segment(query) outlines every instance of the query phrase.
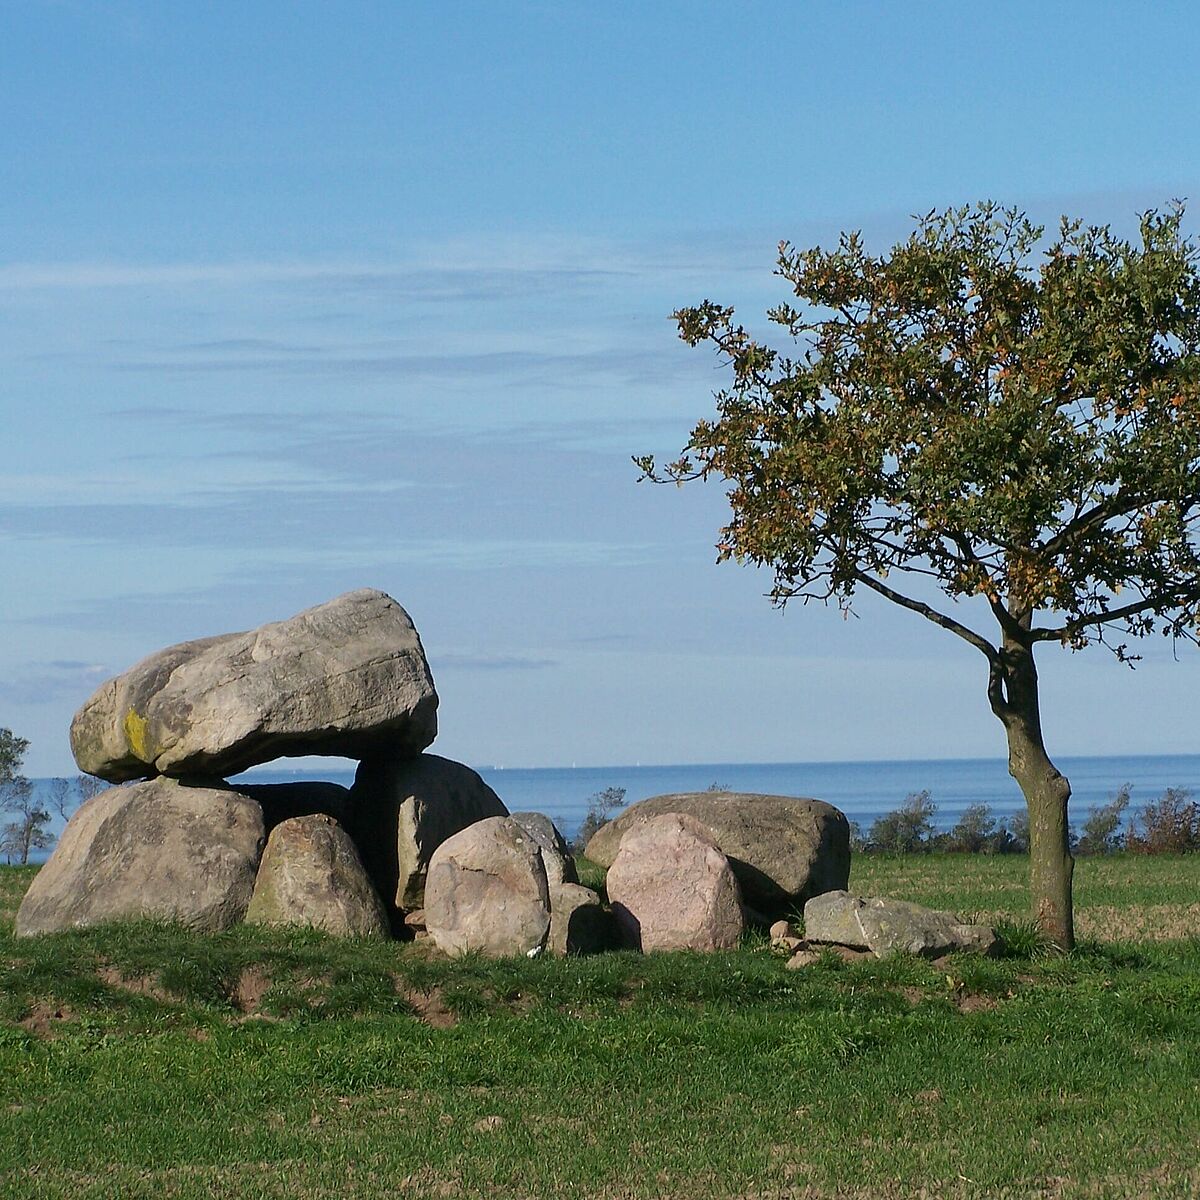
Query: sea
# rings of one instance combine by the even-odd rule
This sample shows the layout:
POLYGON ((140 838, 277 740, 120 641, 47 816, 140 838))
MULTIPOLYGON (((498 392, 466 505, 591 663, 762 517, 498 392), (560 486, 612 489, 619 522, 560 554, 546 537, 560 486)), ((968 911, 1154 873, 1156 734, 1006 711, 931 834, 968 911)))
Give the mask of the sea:
MULTIPOLYGON (((593 797, 609 788, 623 789, 625 805, 663 793, 716 789, 819 798, 836 806, 866 831, 875 818, 899 806, 909 794, 928 790, 936 807, 935 824, 942 829, 952 828, 968 805, 985 803, 999 820, 1010 818, 1024 803, 1003 759, 944 759, 853 762, 729 763, 518 768, 483 765, 475 767, 511 811, 538 811, 551 816, 568 839, 578 830, 593 797)), ((1168 787, 1185 788, 1200 796, 1200 755, 1061 757, 1055 763, 1072 783, 1071 818, 1077 829, 1091 808, 1107 803, 1122 785, 1131 785, 1133 811, 1160 795, 1168 787)), ((321 779, 350 786, 354 770, 341 760, 332 760, 328 771, 289 769, 277 762, 237 777, 247 782, 264 783, 321 779)), ((34 780, 40 793, 51 781, 34 780)), ((51 830, 57 833, 63 823, 57 819, 51 830)))

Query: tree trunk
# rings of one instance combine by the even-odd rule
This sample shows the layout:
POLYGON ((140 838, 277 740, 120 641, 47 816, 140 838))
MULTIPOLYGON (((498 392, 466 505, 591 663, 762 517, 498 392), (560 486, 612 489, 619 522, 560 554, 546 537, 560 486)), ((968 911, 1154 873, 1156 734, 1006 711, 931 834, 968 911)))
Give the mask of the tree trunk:
POLYGON ((1055 767, 1047 755, 1041 730, 1037 672, 1034 662, 1032 644, 1005 637, 1002 654, 1005 679, 1004 722, 1008 738, 1009 770, 1021 788, 1029 813, 1031 874, 1030 885, 1033 918, 1044 935, 1056 948, 1065 951, 1074 947, 1072 892, 1073 858, 1070 852, 1068 806, 1071 790, 1068 780, 1055 767))

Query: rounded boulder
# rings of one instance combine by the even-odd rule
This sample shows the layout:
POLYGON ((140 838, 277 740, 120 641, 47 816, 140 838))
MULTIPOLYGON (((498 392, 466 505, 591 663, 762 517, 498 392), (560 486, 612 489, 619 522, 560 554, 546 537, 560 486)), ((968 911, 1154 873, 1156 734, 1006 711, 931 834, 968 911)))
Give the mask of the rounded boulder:
POLYGON ((425 887, 425 926, 438 949, 455 956, 475 951, 490 957, 536 956, 544 949, 550 929, 550 895, 539 845, 510 817, 491 817, 476 823, 446 839, 432 854, 425 887))
POLYGON ((592 836, 585 850, 586 857, 604 867, 611 867, 627 832, 641 822, 670 813, 687 815, 698 822, 732 865, 747 904, 764 913, 779 911, 823 892, 846 888, 849 879, 850 857, 849 825, 844 815, 833 806, 817 799, 733 792, 663 794, 632 805, 592 836))
POLYGON ((324 814, 312 814, 282 821, 270 834, 257 875, 254 890, 245 918, 247 923, 269 925, 297 925, 313 927, 333 935, 345 937, 386 936, 390 925, 382 903, 363 866, 350 835, 332 818, 324 814))
POLYGON ((729 861, 698 821, 684 814, 668 813, 636 823, 624 836, 606 879, 610 905, 627 943, 643 951, 676 950, 710 951, 731 949, 738 944, 745 926, 739 886, 729 861))

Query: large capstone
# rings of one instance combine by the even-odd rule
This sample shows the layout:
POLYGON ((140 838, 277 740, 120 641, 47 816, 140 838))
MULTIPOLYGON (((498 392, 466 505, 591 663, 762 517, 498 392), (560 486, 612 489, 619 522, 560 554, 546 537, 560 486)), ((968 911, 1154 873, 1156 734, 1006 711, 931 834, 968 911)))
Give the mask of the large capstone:
POLYGON ((845 816, 831 805, 816 799, 769 795, 712 791, 663 795, 636 803, 603 827, 588 842, 584 855, 605 868, 612 866, 624 835, 639 822, 669 813, 683 813, 698 821, 729 861, 737 877, 747 905, 763 912, 775 912, 829 890, 847 887, 850 863, 849 826, 845 816))
POLYGON ((380 591, 365 589, 346 594, 291 618, 253 630, 184 643, 157 652, 99 688, 74 717, 71 746, 81 770, 113 782, 162 775, 221 777, 286 755, 315 754, 360 758, 383 745, 402 753, 418 754, 436 735, 437 696, 421 642, 407 613, 392 599, 380 591))
POLYGON ((437 948, 450 955, 478 952, 491 957, 535 956, 544 950, 550 930, 550 894, 539 845, 510 817, 493 817, 475 823, 442 843, 432 855, 425 890, 425 923, 437 948))
POLYGON ((186 786, 171 779, 158 779, 104 791, 83 804, 70 819, 51 858, 36 876, 16 916, 16 934, 24 936, 124 920, 150 918, 178 921, 205 932, 224 929, 241 921, 250 901, 265 834, 259 804, 223 787, 186 786))
POLYGON ((745 928, 738 884, 731 866, 699 821, 685 814, 667 813, 635 824, 624 834, 616 857, 608 872, 606 885, 613 913, 628 944, 643 951, 674 950, 721 950, 735 948, 745 928))
POLYGON ((432 754, 415 756, 377 755, 360 762, 351 794, 349 813, 350 829, 361 852, 368 871, 385 902, 395 911, 405 912, 424 907, 426 876, 431 858, 439 846, 451 836, 485 818, 509 815, 506 807, 493 790, 470 767, 432 754))
POLYGON ((320 813, 284 820, 272 830, 264 852, 246 916, 247 924, 311 926, 342 937, 386 936, 390 925, 382 903, 365 871, 350 835, 332 818, 320 813))

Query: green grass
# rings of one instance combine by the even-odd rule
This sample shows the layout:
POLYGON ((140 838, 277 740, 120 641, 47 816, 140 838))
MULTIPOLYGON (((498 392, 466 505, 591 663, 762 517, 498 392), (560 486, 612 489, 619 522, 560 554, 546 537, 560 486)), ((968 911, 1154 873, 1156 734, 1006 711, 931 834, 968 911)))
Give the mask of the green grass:
MULTIPOLYGON (((806 970, 789 973, 759 938, 733 954, 640 956, 624 953, 573 961, 442 961, 420 943, 352 942, 242 928, 212 938, 147 923, 17 941, 10 936, 12 912, 33 872, 0 870, 0 1197, 605 1197, 616 1198, 982 1196, 1192 1196, 1200 1191, 1200 940, 1162 940, 1172 923, 1137 941, 1087 940, 1072 956, 843 963, 831 955, 806 970)), ((853 887, 973 912, 1024 914, 1023 860, 950 858, 857 861, 853 887)), ((1079 863, 1080 917, 1149 904, 1187 912, 1200 890, 1200 861, 1123 858, 1079 863)))

